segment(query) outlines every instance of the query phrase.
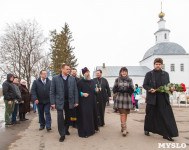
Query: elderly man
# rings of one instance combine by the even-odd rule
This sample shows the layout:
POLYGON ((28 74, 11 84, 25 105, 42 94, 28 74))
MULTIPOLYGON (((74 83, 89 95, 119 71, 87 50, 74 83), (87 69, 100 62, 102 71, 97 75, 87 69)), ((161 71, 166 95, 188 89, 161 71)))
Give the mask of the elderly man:
POLYGON ((59 75, 53 77, 52 82, 50 93, 50 97, 51 105, 52 107, 57 109, 57 113, 58 129, 60 136, 61 136, 59 140, 61 142, 63 142, 65 138, 65 135, 70 135, 69 131, 70 119, 70 109, 74 109, 73 108, 78 106, 78 93, 77 84, 75 78, 69 75, 70 71, 70 68, 68 64, 63 64, 61 68, 61 72, 62 71, 59 75), (65 121, 64 118, 63 109, 65 112, 65 121))
POLYGON ((96 93, 99 91, 97 87, 96 89, 95 83, 90 77, 90 73, 88 69, 86 67, 82 69, 82 73, 84 77, 84 78, 79 81, 78 84, 78 89, 80 97, 79 98, 79 105, 77 114, 78 122, 77 121, 78 129, 78 133, 80 137, 85 137, 85 138, 94 134, 96 130, 97 132, 98 130, 97 112, 97 108, 96 93))
POLYGON ((111 96, 111 94, 108 82, 106 79, 102 77, 102 70, 97 70, 96 72, 96 76, 97 78, 92 79, 94 80, 96 85, 99 89, 99 91, 97 95, 98 112, 98 124, 99 126, 103 126, 105 125, 104 118, 106 103, 107 101, 112 99, 111 96))

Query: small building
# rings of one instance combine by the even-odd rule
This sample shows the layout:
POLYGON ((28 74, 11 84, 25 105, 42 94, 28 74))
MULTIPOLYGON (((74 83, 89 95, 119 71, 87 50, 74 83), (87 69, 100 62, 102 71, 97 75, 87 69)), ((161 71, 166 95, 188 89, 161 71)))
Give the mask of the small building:
POLYGON ((129 77, 133 79, 133 83, 135 84, 139 84, 137 85, 142 86, 145 75, 149 70, 150 72, 150 69, 148 67, 144 66, 105 66, 105 64, 101 65, 103 66, 97 66, 95 71, 93 73, 93 78, 97 77, 96 76, 96 70, 100 69, 101 71, 102 69, 102 76, 107 79, 110 86, 110 88, 112 88, 114 84, 116 78, 118 78, 120 69, 122 68, 120 67, 127 67, 128 71, 128 73, 129 77))

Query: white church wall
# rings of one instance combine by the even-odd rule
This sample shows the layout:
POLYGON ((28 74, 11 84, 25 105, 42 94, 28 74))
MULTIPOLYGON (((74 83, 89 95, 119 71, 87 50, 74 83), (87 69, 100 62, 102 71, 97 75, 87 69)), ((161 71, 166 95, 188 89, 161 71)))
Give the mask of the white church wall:
POLYGON ((154 65, 153 65, 155 57, 153 56, 150 57, 140 62, 140 66, 145 66, 152 70, 154 67, 154 65))
POLYGON ((169 42, 169 31, 163 31, 159 32, 156 34, 157 38, 156 43, 165 42, 169 42), (165 37, 165 33, 166 35, 166 40, 165 37))
POLYGON ((185 83, 187 88, 189 88, 189 55, 154 55, 145 60, 141 62, 140 63, 141 66, 146 66, 151 69, 153 69, 154 68, 153 63, 155 58, 159 57, 163 59, 165 66, 165 72, 166 70, 169 74, 170 78, 170 82, 177 83, 185 83), (173 72, 171 72, 171 64, 175 64, 175 71, 173 72), (180 71, 180 64, 184 64, 184 72, 180 71))
POLYGON ((166 70, 169 74, 170 78, 170 82, 177 83, 185 83, 187 88, 189 88, 189 55, 175 55, 165 56, 166 55, 160 57, 164 60, 165 68, 165 72, 166 70), (174 64, 175 66, 175 71, 172 72, 171 69, 171 64, 174 64), (181 71, 180 69, 180 65, 183 64, 184 64, 184 71, 181 71))

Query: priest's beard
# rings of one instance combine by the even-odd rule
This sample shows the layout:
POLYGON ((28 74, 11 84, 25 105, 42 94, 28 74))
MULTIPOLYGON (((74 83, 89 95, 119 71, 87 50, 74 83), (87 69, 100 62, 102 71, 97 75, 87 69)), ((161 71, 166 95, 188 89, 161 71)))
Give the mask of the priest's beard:
POLYGON ((90 75, 86 76, 85 75, 86 80, 91 80, 91 79, 90 75))

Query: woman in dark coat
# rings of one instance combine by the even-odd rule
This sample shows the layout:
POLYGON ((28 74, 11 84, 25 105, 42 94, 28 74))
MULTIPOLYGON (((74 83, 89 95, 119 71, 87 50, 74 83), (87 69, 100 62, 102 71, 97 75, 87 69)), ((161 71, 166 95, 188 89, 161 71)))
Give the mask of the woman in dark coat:
POLYGON ((126 136, 128 132, 127 131, 127 123, 126 125, 127 120, 127 116, 130 112, 130 108, 131 109, 133 108, 132 95, 134 91, 134 88, 132 79, 128 77, 128 69, 126 67, 122 67, 119 73, 120 75, 115 81, 113 89, 113 93, 117 95, 116 98, 115 107, 118 108, 120 114, 121 126, 121 131, 124 137, 125 136, 126 136))
POLYGON ((96 132, 94 131, 98 131, 97 111, 96 92, 98 91, 97 87, 95 92, 95 85, 94 81, 90 79, 90 73, 88 69, 86 68, 82 69, 83 76, 85 77, 78 82, 79 99, 79 105, 77 109, 77 115, 78 123, 77 121, 78 129, 78 133, 80 137, 87 137, 92 135, 96 132))
POLYGON ((20 88, 22 99, 21 104, 19 106, 19 113, 20 121, 22 121, 29 120, 25 118, 25 114, 28 112, 30 112, 30 104, 31 96, 26 86, 26 82, 25 80, 21 80, 20 84, 21 82, 21 84, 19 88, 20 88))

